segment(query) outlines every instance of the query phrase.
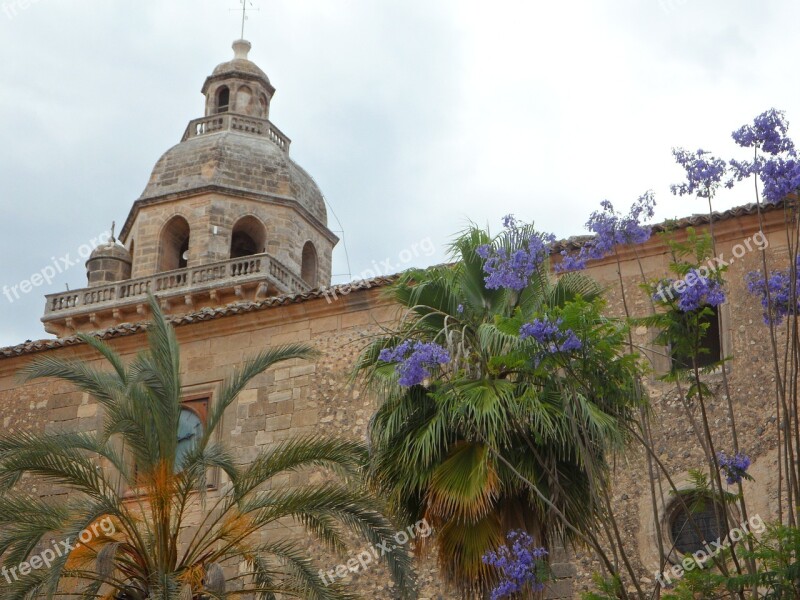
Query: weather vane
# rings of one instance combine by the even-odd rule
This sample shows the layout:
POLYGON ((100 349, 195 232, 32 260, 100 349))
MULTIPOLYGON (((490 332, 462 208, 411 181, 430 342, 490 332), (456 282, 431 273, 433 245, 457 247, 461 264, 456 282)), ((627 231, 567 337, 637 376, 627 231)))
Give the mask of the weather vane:
POLYGON ((234 9, 237 10, 241 10, 242 15, 241 34, 241 39, 244 39, 244 34, 245 26, 246 22, 249 18, 247 14, 249 9, 251 11, 257 11, 261 9, 254 8, 254 3, 250 0, 239 0, 241 5, 241 9, 234 9))

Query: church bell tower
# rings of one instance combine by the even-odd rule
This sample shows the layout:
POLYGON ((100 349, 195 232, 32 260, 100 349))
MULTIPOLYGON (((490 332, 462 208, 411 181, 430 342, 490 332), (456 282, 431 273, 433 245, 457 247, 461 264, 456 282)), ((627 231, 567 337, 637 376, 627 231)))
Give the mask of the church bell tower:
POLYGON ((290 158, 290 139, 268 119, 275 90, 266 74, 248 58, 252 45, 243 39, 233 43, 234 59, 217 66, 201 88, 205 99, 205 115, 189 123, 180 142, 160 157, 141 196, 135 201, 119 235, 119 242, 114 240, 96 249, 87 262, 87 288, 49 295, 43 320, 47 331, 62 337, 78 331, 92 331, 145 319, 147 292, 155 293, 167 313, 175 315, 275 296, 303 293, 330 284, 332 251, 338 239, 328 228, 324 197, 311 176, 290 158))

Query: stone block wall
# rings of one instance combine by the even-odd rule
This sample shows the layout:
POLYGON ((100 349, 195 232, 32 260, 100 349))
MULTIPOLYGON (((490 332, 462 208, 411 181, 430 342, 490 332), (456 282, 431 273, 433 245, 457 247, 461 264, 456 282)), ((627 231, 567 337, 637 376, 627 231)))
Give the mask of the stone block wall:
MULTIPOLYGON (((239 464, 248 464, 264 449, 293 436, 347 436, 364 439, 368 421, 376 406, 375 400, 347 382, 356 356, 372 336, 380 334, 381 328, 397 320, 398 308, 380 299, 380 288, 355 292, 330 303, 324 298, 178 327, 185 397, 210 396, 213 403, 216 388, 236 365, 263 350, 283 344, 308 342, 322 353, 315 362, 295 361, 282 364, 257 377, 225 414, 220 437, 231 449, 239 464)), ((21 384, 15 374, 36 354, 0 361, 0 403, 4 408, 4 427, 18 431, 96 431, 102 420, 102 410, 84 394, 74 391, 67 385, 49 380, 21 384)), ((375 598, 393 599, 391 580, 383 567, 377 566, 355 577, 360 590, 369 590, 375 598)), ((422 598, 453 598, 435 577, 435 556, 421 562, 422 598)), ((143 333, 111 339, 111 344, 127 359, 132 359, 146 342, 143 333)), ((59 357, 84 360, 96 358, 84 345, 77 345, 49 351, 59 357)), ((274 480, 271 485, 292 485, 322 479, 320 473, 303 473, 281 480, 274 480)), ((265 531, 263 535, 298 535, 298 529, 287 521, 265 531)), ((309 542, 310 553, 319 557, 321 566, 335 567, 342 559, 327 555, 309 542)), ((62 495, 64 490, 31 488, 33 493, 62 495)), ((208 498, 211 503, 218 492, 211 491, 208 498)), ((189 519, 199 519, 199 512, 195 511, 189 519)), ((217 490, 226 482, 218 479, 217 490)))
MULTIPOLYGON (((258 377, 226 414, 221 434, 242 464, 251 461, 260 450, 294 435, 345 435, 363 439, 376 402, 347 381, 355 358, 373 335, 397 320, 400 310, 381 297, 379 288, 356 290, 329 302, 323 297, 268 307, 177 327, 182 350, 183 376, 187 396, 211 394, 231 368, 258 351, 284 343, 309 342, 322 353, 317 361, 281 365, 258 377)), ((745 289, 744 274, 760 267, 761 256, 753 250, 734 260, 726 274, 728 299, 722 313, 726 355, 733 356, 728 366, 741 446, 754 460, 751 471, 757 481, 744 485, 752 511, 767 521, 777 514, 776 416, 768 330, 763 326, 760 305, 745 289)), ((14 374, 36 354, 0 359, 0 395, 4 428, 29 431, 96 430, 102 415, 89 398, 53 381, 22 384, 14 374)), ((654 516, 650 498, 651 484, 643 451, 635 447, 616 459, 613 500, 635 570, 649 580, 657 568, 656 530, 663 526, 664 510, 670 500, 666 481, 658 477, 652 484, 661 493, 654 516)), ((652 332, 635 327, 634 340, 652 361, 653 375, 647 383, 653 409, 652 423, 656 454, 677 481, 685 480, 689 469, 702 468, 704 461, 676 389, 655 379, 669 365, 665 348, 652 348, 652 332)), ((567 598, 589 588, 591 574, 600 568, 591 555, 577 548, 572 561, 558 557, 553 571, 563 579, 551 587, 552 597, 567 598)), ((652 308, 649 300, 639 287, 642 277, 636 256, 620 254, 624 297, 630 315, 645 316, 652 308)), ((736 245, 758 231, 755 217, 744 217, 717 224, 718 252, 728 259, 736 245)), ((616 260, 594 263, 587 273, 606 286, 609 314, 625 315, 616 260)), ((718 373, 708 380, 717 397, 708 403, 710 421, 717 430, 718 449, 730 450, 727 409, 718 373)), ((639 249, 641 268, 648 279, 666 276, 669 256, 663 243, 657 239, 639 249)), ((360 589, 376 598, 393 598, 389 580, 380 566, 354 576, 360 589)), ((422 598, 446 599, 459 597, 443 587, 436 576, 434 555, 421 562, 422 598)), ((772 268, 780 268, 786 238, 774 218, 767 226, 772 268)), ((114 337, 109 341, 129 359, 146 343, 142 333, 114 337)), ((87 347, 76 345, 49 351, 54 355, 73 358, 89 358, 87 347)), ((176 210, 165 203, 158 210, 176 210)), ((242 202, 241 211, 253 208, 242 202)), ((275 235, 283 235, 275 222, 275 235)), ((46 490, 60 495, 63 490, 46 490)))
MULTIPOLYGON (((725 275, 727 302, 721 307, 724 356, 730 357, 727 370, 740 448, 754 459, 750 471, 756 481, 743 484, 749 510, 767 520, 778 518, 777 450, 775 388, 768 328, 763 324, 760 300, 747 292, 745 280, 746 273, 762 269, 762 257, 751 240, 752 251, 741 251, 745 241, 759 232, 757 216, 752 215, 715 224, 716 252, 728 265, 725 275)), ((659 570, 657 528, 665 533, 667 509, 674 500, 665 477, 657 475, 653 483, 657 498, 655 515, 651 499, 651 484, 644 450, 634 445, 615 463, 613 505, 621 521, 621 533, 635 569, 646 585, 656 586, 654 575, 659 570)), ((654 450, 679 488, 689 485, 689 469, 706 469, 704 456, 675 386, 657 380, 669 370, 669 348, 653 346, 654 333, 642 327, 634 327, 633 342, 650 361, 652 372, 647 382, 647 390, 651 401, 654 450)), ((669 276, 669 250, 656 238, 638 250, 640 261, 630 253, 621 253, 622 287, 616 261, 612 258, 592 265, 586 272, 604 285, 609 313, 621 317, 625 316, 625 305, 632 316, 646 316, 653 311, 650 300, 641 288, 642 272, 648 281, 669 276)), ((730 422, 721 373, 717 372, 705 378, 715 396, 706 402, 717 449, 732 453, 730 422)), ((768 243, 768 269, 786 268, 786 236, 782 229, 782 211, 766 214, 765 232, 768 243)), ((575 554, 576 594, 591 588, 591 574, 600 571, 600 564, 587 552, 579 549, 575 554)), ((786 332, 779 332, 778 346, 782 348, 786 332)), ((677 232, 678 238, 685 237, 685 232, 677 232)), ((691 410, 698 416, 696 403, 691 410)))

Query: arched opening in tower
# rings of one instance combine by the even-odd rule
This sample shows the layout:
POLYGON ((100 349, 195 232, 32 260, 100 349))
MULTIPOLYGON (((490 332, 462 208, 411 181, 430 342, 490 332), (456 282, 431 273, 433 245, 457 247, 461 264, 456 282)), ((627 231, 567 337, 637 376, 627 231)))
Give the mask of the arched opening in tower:
POLYGON ((310 241, 304 245, 302 253, 301 278, 313 288, 317 287, 318 277, 318 262, 316 249, 310 241))
POLYGON ((174 216, 165 226, 162 231, 160 239, 159 260, 159 272, 167 271, 184 268, 188 266, 188 256, 190 237, 190 228, 186 219, 181 216, 174 216))
POLYGON ((261 221, 255 217, 251 216, 246 216, 236 222, 232 231, 230 257, 233 259, 264 253, 266 250, 266 231, 265 227, 261 221))
POLYGON ((222 113, 229 111, 230 99, 230 89, 226 86, 222 86, 217 92, 217 100, 216 104, 217 108, 216 113, 222 113))

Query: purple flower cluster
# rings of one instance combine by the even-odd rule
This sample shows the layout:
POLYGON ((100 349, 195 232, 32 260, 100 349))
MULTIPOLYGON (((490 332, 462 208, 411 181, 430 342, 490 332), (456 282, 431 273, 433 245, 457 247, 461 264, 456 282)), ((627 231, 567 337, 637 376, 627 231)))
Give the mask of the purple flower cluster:
POLYGON ((593 246, 589 254, 591 258, 601 258, 610 253, 616 244, 640 244, 645 242, 651 237, 651 228, 642 224, 642 218, 651 219, 654 213, 655 201, 653 192, 647 192, 635 201, 627 215, 623 216, 616 213, 612 204, 606 200, 601 203, 602 210, 593 212, 586 227, 596 235, 593 246))
POLYGON ((593 212, 585 227, 595 234, 594 238, 581 247, 577 254, 572 254, 565 250, 561 252, 562 260, 555 269, 560 272, 579 270, 585 268, 587 261, 601 259, 612 253, 616 245, 639 244, 646 242, 651 236, 652 231, 651 227, 644 225, 643 220, 652 218, 654 214, 655 200, 652 192, 647 192, 636 200, 627 215, 621 215, 616 212, 610 201, 604 200, 601 204, 602 210, 593 212))
POLYGON ((736 143, 743 147, 753 147, 759 149, 769 157, 757 156, 753 161, 743 161, 731 160, 730 165, 734 175, 734 179, 740 181, 752 175, 760 176, 763 186, 763 195, 765 202, 772 204, 780 203, 790 194, 800 189, 800 163, 796 158, 796 151, 793 141, 787 136, 788 124, 782 111, 771 109, 755 118, 753 124, 744 126, 732 134, 736 143))
POLYGON ((505 231, 499 243, 494 245, 481 245, 475 250, 484 261, 485 282, 488 289, 498 289, 502 288, 520 291, 529 285, 531 277, 549 256, 549 247, 555 240, 554 235, 536 232, 528 234, 520 227, 512 215, 507 215, 503 220, 505 231))
MULTIPOLYGON (((763 317, 765 324, 769 324, 771 319, 775 324, 780 324, 786 316, 796 314, 799 306, 798 296, 800 289, 796 280, 795 285, 795 293, 792 295, 791 274, 786 270, 776 270, 770 272, 767 278, 759 271, 754 271, 747 274, 746 283, 749 292, 760 297, 761 305, 764 310, 763 317)), ((800 255, 797 260, 797 266, 800 266, 800 255)))
POLYGON ((379 360, 392 363, 397 363, 396 371, 399 376, 399 382, 401 386, 408 387, 420 384, 431 375, 431 369, 450 362, 450 355, 444 348, 437 344, 410 340, 406 340, 394 348, 384 348, 379 355, 379 360))
POLYGON ((535 546, 533 538, 523 530, 514 530, 507 534, 508 544, 501 546, 497 552, 487 552, 483 557, 483 562, 499 570, 502 575, 501 580, 491 593, 490 600, 498 600, 509 597, 524 591, 539 592, 544 589, 544 584, 540 579, 543 563, 548 553, 544 548, 535 546))
POLYGON ((588 254, 583 248, 576 254, 571 254, 565 250, 561 251, 562 260, 556 265, 555 270, 558 272, 564 272, 579 271, 585 269, 589 259, 588 254))
POLYGON ((679 148, 674 148, 672 152, 677 163, 683 167, 687 175, 686 182, 670 186, 672 193, 679 196, 696 194, 700 198, 710 198, 719 187, 727 170, 727 166, 724 160, 714 157, 710 153, 700 149, 694 152, 679 148))
POLYGON ((725 302, 725 294, 721 283, 716 279, 704 275, 700 269, 691 269, 681 280, 669 283, 666 287, 653 295, 653 300, 665 302, 668 295, 671 300, 677 298, 677 307, 682 312, 691 312, 696 311, 706 306, 717 306, 725 302))
POLYGON ((755 118, 752 125, 746 125, 733 132, 732 137, 737 144, 743 147, 755 147, 768 154, 775 155, 786 153, 794 154, 795 149, 792 140, 787 136, 788 124, 784 112, 771 108, 755 118))
POLYGON ((749 177, 754 174, 758 174, 763 164, 763 158, 759 157, 755 162, 749 161, 740 161, 732 158, 729 162, 729 167, 733 177, 726 183, 726 187, 731 188, 736 181, 741 181, 749 177))
POLYGON ((747 477, 746 473, 751 463, 751 459, 743 453, 739 453, 734 456, 728 456, 723 452, 717 452, 717 458, 720 469, 725 476, 728 484, 732 485, 740 483, 743 478, 747 477))
POLYGON ((780 203, 790 194, 800 189, 800 162, 794 158, 774 157, 763 162, 760 167, 760 175, 763 186, 762 194, 766 202, 772 204, 780 203))
POLYGON ((555 322, 546 317, 543 319, 535 319, 530 323, 525 323, 520 329, 520 339, 524 340, 530 338, 532 338, 542 345, 546 347, 549 353, 577 351, 582 348, 582 342, 572 329, 561 330, 563 320, 559 318, 555 322))

